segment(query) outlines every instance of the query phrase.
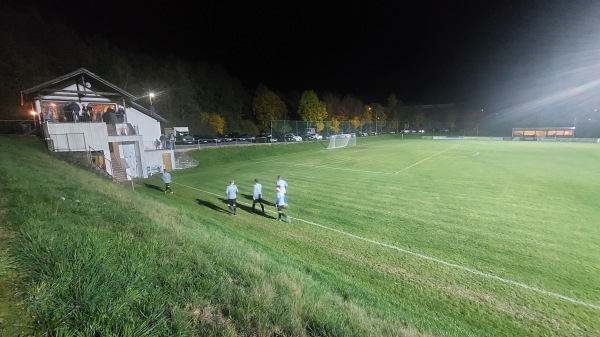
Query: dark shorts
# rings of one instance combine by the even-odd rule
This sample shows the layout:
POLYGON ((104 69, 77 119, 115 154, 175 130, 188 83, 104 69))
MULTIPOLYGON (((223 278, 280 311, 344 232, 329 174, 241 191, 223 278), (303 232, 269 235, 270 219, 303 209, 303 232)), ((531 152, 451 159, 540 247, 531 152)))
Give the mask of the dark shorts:
POLYGON ((284 205, 277 205, 277 211, 280 212, 284 210, 285 209, 284 205))
POLYGON ((235 205, 236 203, 236 199, 228 199, 228 205, 235 205))

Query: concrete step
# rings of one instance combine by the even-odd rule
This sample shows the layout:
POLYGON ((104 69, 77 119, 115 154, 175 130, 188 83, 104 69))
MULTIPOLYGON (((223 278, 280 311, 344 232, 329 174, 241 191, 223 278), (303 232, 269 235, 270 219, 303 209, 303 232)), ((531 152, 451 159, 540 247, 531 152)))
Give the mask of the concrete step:
POLYGON ((185 151, 181 151, 175 150, 174 157, 175 155, 175 167, 178 169, 183 169, 192 168, 198 166, 198 164, 193 158, 188 155, 187 155, 185 151))

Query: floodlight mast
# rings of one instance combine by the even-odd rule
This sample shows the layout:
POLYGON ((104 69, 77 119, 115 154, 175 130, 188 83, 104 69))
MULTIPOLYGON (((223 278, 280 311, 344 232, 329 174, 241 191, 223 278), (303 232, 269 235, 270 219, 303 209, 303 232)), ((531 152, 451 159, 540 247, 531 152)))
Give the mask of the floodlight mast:
POLYGON ((152 92, 149 93, 149 99, 150 105, 152 108, 152 98, 156 95, 152 92))

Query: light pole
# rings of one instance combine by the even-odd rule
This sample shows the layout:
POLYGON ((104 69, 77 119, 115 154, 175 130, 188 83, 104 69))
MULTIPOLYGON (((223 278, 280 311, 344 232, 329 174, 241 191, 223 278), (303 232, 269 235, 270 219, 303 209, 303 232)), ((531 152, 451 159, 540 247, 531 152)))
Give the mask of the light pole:
POLYGON ((377 109, 376 112, 376 135, 378 135, 378 120, 377 109))
MULTIPOLYGON (((375 120, 376 122, 376 126, 375 135, 377 135, 378 127, 377 122, 378 124, 378 121, 377 110, 374 112, 376 112, 376 116, 375 120)), ((372 109, 369 105, 368 109, 371 113, 372 111, 372 109)))

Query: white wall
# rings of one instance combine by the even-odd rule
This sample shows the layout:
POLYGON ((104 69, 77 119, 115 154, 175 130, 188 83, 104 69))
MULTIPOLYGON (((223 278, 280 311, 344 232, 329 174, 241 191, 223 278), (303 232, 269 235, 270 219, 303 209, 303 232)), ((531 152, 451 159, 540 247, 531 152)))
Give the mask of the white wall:
POLYGON ((53 139, 55 149, 59 151, 90 151, 90 147, 95 151, 104 151, 109 153, 107 128, 105 123, 44 123, 48 136, 53 139))
POLYGON ((174 156, 174 152, 171 150, 157 150, 155 151, 146 151, 146 165, 144 168, 145 172, 148 167, 156 167, 158 166, 162 168, 164 167, 162 154, 169 154, 171 161, 172 165, 172 169, 177 169, 174 156))
POLYGON ((138 129, 139 134, 143 136, 144 149, 148 150, 155 149, 153 142, 160 137, 161 133, 161 126, 160 122, 149 116, 133 108, 127 108, 126 111, 127 118, 127 122, 138 129))

